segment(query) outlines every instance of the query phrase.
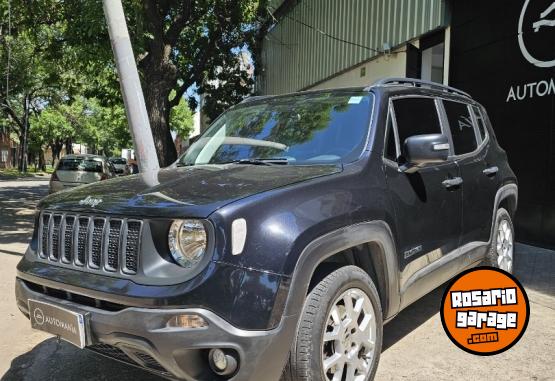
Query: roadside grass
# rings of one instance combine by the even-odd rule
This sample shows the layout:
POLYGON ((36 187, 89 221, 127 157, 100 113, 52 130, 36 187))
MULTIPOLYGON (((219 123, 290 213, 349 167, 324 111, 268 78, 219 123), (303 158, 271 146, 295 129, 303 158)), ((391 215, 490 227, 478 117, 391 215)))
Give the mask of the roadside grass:
POLYGON ((46 171, 42 171, 38 170, 36 172, 34 167, 30 167, 26 173, 20 172, 15 168, 0 168, 0 179, 11 179, 24 178, 41 176, 48 177, 52 174, 53 170, 52 166, 47 166, 46 171))

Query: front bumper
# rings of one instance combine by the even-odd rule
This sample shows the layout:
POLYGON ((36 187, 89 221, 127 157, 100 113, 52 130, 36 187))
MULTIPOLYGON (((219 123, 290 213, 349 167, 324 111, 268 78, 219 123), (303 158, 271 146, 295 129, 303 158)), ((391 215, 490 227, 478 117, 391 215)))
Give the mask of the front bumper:
POLYGON ((208 362, 208 351, 212 348, 224 348, 234 350, 238 356, 239 368, 230 380, 237 381, 266 381, 279 380, 296 328, 297 316, 283 317, 278 327, 272 330, 247 331, 236 328, 212 312, 204 309, 173 309, 129 307, 115 312, 87 306, 63 299, 53 297, 31 289, 27 283, 21 279, 16 279, 16 298, 19 309, 28 317, 28 300, 32 299, 49 303, 87 315, 87 347, 102 353, 112 351, 110 356, 168 377, 186 380, 220 380, 224 379, 211 371, 208 362), (182 314, 194 314, 200 316, 208 323, 207 327, 199 328, 167 328, 166 323, 173 317, 182 314))

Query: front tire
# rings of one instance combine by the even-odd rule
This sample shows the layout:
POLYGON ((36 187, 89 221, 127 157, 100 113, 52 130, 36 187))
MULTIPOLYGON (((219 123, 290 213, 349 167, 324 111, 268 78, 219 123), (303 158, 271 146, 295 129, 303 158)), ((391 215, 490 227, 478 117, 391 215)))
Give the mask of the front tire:
POLYGON ((381 306, 378 292, 371 278, 361 269, 355 266, 345 266, 331 273, 315 286, 306 299, 297 333, 283 379, 295 381, 368 381, 374 378, 381 352, 383 323, 381 306))
POLYGON ((496 223, 494 229, 492 241, 490 248, 485 261, 485 264, 492 267, 499 268, 509 273, 513 274, 514 264, 514 229, 511 217, 507 210, 503 208, 499 208, 496 215, 496 223))

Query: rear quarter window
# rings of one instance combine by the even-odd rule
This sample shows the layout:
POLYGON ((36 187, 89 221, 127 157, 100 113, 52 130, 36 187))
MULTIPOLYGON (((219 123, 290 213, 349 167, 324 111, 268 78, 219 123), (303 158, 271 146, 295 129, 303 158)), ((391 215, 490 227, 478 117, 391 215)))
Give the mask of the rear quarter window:
POLYGON ((472 106, 472 110, 476 119, 477 123, 478 130, 480 134, 482 141, 485 140, 486 136, 487 136, 486 131, 486 126, 484 118, 480 110, 477 106, 472 106))
POLYGON ((455 155, 460 155, 472 152, 477 148, 476 134, 470 113, 468 104, 452 101, 443 101, 447 119, 449 124, 453 141, 455 155))

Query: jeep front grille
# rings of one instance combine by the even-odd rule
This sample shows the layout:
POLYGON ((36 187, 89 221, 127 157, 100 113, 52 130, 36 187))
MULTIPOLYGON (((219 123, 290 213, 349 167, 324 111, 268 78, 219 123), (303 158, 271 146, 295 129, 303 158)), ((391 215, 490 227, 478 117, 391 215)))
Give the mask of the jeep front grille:
POLYGON ((140 241, 143 221, 132 219, 93 216, 64 213, 43 212, 39 220, 39 245, 38 254, 40 258, 49 262, 55 262, 73 267, 80 267, 95 271, 113 273, 121 272, 125 274, 132 275, 137 273, 140 241))

